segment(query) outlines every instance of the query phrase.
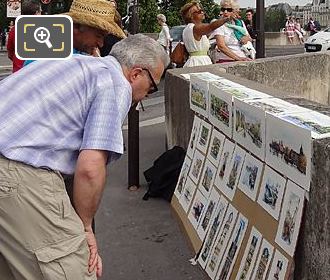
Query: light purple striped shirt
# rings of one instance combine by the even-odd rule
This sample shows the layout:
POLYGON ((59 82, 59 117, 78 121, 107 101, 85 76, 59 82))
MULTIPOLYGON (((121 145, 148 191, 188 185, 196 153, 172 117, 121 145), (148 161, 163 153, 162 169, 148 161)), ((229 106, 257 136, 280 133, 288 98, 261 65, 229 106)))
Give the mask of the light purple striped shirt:
POLYGON ((35 167, 43 167, 58 171, 65 174, 73 174, 78 156, 80 150, 87 149, 109 150, 109 162, 119 157, 123 152, 123 138, 121 128, 132 101, 132 88, 124 76, 120 65, 116 59, 109 56, 100 58, 78 55, 71 59, 62 61, 41 61, 33 63, 8 77, 0 83, 0 154, 10 159, 26 163, 35 167))

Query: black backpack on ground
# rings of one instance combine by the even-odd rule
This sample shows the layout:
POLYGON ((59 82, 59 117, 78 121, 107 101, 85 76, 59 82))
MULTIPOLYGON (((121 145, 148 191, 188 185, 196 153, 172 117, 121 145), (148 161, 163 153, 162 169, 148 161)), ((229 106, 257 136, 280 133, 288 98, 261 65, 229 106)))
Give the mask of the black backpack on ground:
POLYGON ((153 166, 144 172, 145 178, 148 184, 149 189, 142 199, 147 200, 150 197, 161 197, 167 200, 167 201, 171 201, 172 196, 174 192, 178 179, 184 160, 186 152, 183 148, 175 145, 172 149, 165 152, 157 159, 154 162, 153 166))

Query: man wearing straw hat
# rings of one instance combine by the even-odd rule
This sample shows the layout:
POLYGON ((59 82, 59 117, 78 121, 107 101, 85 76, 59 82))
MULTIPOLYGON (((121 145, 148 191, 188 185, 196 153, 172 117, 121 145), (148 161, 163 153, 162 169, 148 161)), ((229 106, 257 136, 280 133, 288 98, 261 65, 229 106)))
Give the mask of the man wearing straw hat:
POLYGON ((123 138, 121 127, 132 104, 140 101, 147 95, 156 91, 163 72, 169 62, 168 56, 162 47, 154 40, 141 34, 136 34, 123 39, 114 46, 109 56, 99 58, 79 55, 68 60, 56 61, 41 61, 20 70, 0 82, 0 271, 1 279, 62 280, 94 280, 102 275, 102 262, 98 252, 97 243, 91 224, 100 202, 106 179, 106 165, 119 158, 123 151, 123 138), (62 174, 74 174, 74 210, 65 189, 62 174))

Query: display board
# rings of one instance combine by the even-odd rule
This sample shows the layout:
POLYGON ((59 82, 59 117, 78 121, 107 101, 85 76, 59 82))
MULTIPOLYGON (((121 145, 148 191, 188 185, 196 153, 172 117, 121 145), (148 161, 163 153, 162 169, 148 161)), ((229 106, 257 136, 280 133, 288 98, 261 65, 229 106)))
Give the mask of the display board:
MULTIPOLYGON (((198 264, 204 269, 211 279, 288 279, 298 239, 305 199, 310 189, 310 181, 312 146, 312 139, 327 137, 330 131, 330 118, 326 116, 292 104, 221 78, 204 79, 207 73, 194 73, 190 80, 192 90, 195 83, 204 85, 203 95, 208 105, 201 115, 200 109, 195 111, 195 118, 188 150, 172 203, 173 208, 182 222, 195 251, 198 264)), ((191 93, 190 98, 197 98, 191 93)))

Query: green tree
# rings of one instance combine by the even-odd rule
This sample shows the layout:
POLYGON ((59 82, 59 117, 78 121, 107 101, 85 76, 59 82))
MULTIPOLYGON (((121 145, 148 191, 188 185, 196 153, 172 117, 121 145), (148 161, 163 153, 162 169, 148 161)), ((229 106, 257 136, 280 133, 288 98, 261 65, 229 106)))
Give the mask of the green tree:
POLYGON ((159 27, 157 23, 157 19, 158 9, 157 0, 139 0, 139 32, 146 33, 150 33, 157 32, 159 31, 159 27))
POLYGON ((268 10, 265 15, 265 31, 268 32, 279 32, 280 29, 284 27, 285 23, 286 15, 284 10, 268 10))

